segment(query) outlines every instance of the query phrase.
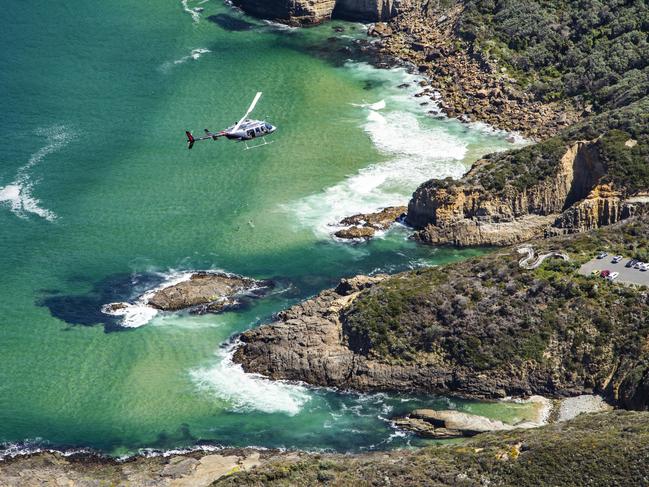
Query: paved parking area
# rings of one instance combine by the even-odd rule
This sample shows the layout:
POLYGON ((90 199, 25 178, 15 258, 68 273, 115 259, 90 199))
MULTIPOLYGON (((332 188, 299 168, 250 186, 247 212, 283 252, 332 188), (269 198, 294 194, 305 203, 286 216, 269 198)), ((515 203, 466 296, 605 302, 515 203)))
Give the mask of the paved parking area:
POLYGON ((617 264, 612 263, 612 259, 614 255, 609 255, 602 259, 594 258, 580 267, 579 272, 584 275, 591 275, 593 270, 608 270, 619 273, 618 278, 614 281, 628 284, 632 284, 649 286, 649 271, 641 271, 638 269, 624 267, 631 258, 624 258, 617 264))

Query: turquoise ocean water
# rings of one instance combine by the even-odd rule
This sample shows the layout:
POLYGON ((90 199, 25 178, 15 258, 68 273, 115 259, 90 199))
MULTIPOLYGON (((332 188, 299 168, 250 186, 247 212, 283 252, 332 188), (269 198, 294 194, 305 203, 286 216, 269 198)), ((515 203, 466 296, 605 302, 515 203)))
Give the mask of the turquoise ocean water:
POLYGON ((335 23, 345 32, 335 33, 331 24, 308 30, 293 30, 247 18, 218 1, 201 2, 202 13, 192 11, 200 2, 26 2, 0 13, 0 131, 0 442, 6 448, 93 448, 116 456, 148 448, 167 449, 209 444, 354 451, 422 443, 394 431, 387 419, 415 407, 456 407, 514 421, 530 413, 525 406, 470 403, 443 399, 379 394, 361 395, 266 381, 246 374, 229 362, 230 337, 270 319, 273 313, 336 283, 339 278, 360 273, 391 272, 452 261, 478 253, 418 246, 407 240, 408 230, 398 228, 367 244, 353 245, 333 241, 330 224, 354 212, 405 202, 419 183, 430 177, 459 176, 483 153, 507 148, 504 134, 427 115, 434 105, 412 97, 417 79, 400 70, 375 70, 345 48, 364 33, 359 24, 335 23), (131 299, 180 273, 198 269, 219 269, 279 282, 275 292, 242 310, 218 315, 161 314, 128 328, 117 318, 100 313, 102 304, 131 299), (249 151, 230 141, 200 143, 190 152, 185 149, 184 130, 221 129, 241 117, 256 91, 265 92, 254 114, 280 127, 269 146, 249 151))

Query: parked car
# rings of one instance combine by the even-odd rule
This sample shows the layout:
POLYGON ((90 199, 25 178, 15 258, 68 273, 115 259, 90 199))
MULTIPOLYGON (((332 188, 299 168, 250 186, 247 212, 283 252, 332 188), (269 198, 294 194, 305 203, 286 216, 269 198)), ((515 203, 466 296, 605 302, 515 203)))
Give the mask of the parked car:
POLYGON ((611 270, 602 270, 600 274, 600 277, 605 278, 609 276, 611 272, 609 271, 611 270))
POLYGON ((609 254, 606 252, 599 252, 601 253, 597 254, 597 259, 603 259, 609 254))
POLYGON ((630 268, 631 268, 639 261, 635 259, 631 259, 626 263, 625 267, 630 268))
POLYGON ((617 255, 613 257, 612 262, 612 263, 616 264, 620 262, 623 258, 623 256, 621 255, 617 255))
POLYGON ((640 269, 644 264, 643 262, 639 261, 637 261, 634 265, 634 269, 640 269))
POLYGON ((643 263, 640 268, 639 270, 641 271, 645 271, 649 270, 649 264, 647 263, 643 263))
POLYGON ((600 269, 596 269, 591 272, 591 274, 594 276, 599 276, 599 275, 601 271, 600 269))
POLYGON ((608 279, 610 281, 614 281, 619 275, 619 273, 617 272, 612 272, 605 278, 608 279))

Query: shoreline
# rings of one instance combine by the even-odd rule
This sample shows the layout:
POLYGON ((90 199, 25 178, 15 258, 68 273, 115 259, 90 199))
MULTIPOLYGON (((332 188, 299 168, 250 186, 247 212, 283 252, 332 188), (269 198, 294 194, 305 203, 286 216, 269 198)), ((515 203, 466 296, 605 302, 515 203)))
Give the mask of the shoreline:
POLYGON ((403 11, 388 21, 368 24, 368 36, 376 38, 369 42, 374 55, 373 63, 377 68, 403 67, 425 79, 415 97, 431 97, 439 102, 442 113, 449 118, 455 118, 465 123, 482 122, 497 130, 518 133, 535 142, 551 137, 582 119, 582 112, 569 101, 547 103, 538 101, 513 78, 508 74, 507 69, 475 52, 455 34, 455 26, 461 11, 457 8, 447 10, 439 9, 423 18, 416 8, 403 11))

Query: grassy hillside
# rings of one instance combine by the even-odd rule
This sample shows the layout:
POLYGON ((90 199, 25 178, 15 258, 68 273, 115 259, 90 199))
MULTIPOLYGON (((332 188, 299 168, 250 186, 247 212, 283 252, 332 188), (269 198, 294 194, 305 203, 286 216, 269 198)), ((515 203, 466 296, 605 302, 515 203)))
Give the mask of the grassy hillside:
POLYGON ((620 402, 631 407, 645 408, 649 397, 640 392, 649 371, 649 300, 646 289, 635 289, 577 273, 580 264, 590 259, 600 249, 641 257, 649 256, 649 219, 642 219, 590 233, 533 242, 538 253, 554 248, 570 254, 571 262, 549 258, 536 270, 524 270, 518 264, 519 254, 513 249, 458 264, 397 275, 364 292, 344 314, 343 330, 354 352, 388 363, 440 363, 505 377, 512 373, 531 377, 553 377, 552 388, 567 390, 578 385, 614 394, 619 385, 620 402))
POLYGON ((440 486, 483 486, 487 485, 530 486, 629 486, 646 485, 649 474, 649 413, 618 412, 583 415, 572 421, 532 430, 520 430, 482 435, 460 444, 433 447, 416 450, 384 452, 350 456, 325 454, 277 460, 248 472, 242 472, 222 479, 212 485, 251 485, 296 486, 328 485, 333 486, 423 485, 440 486))

